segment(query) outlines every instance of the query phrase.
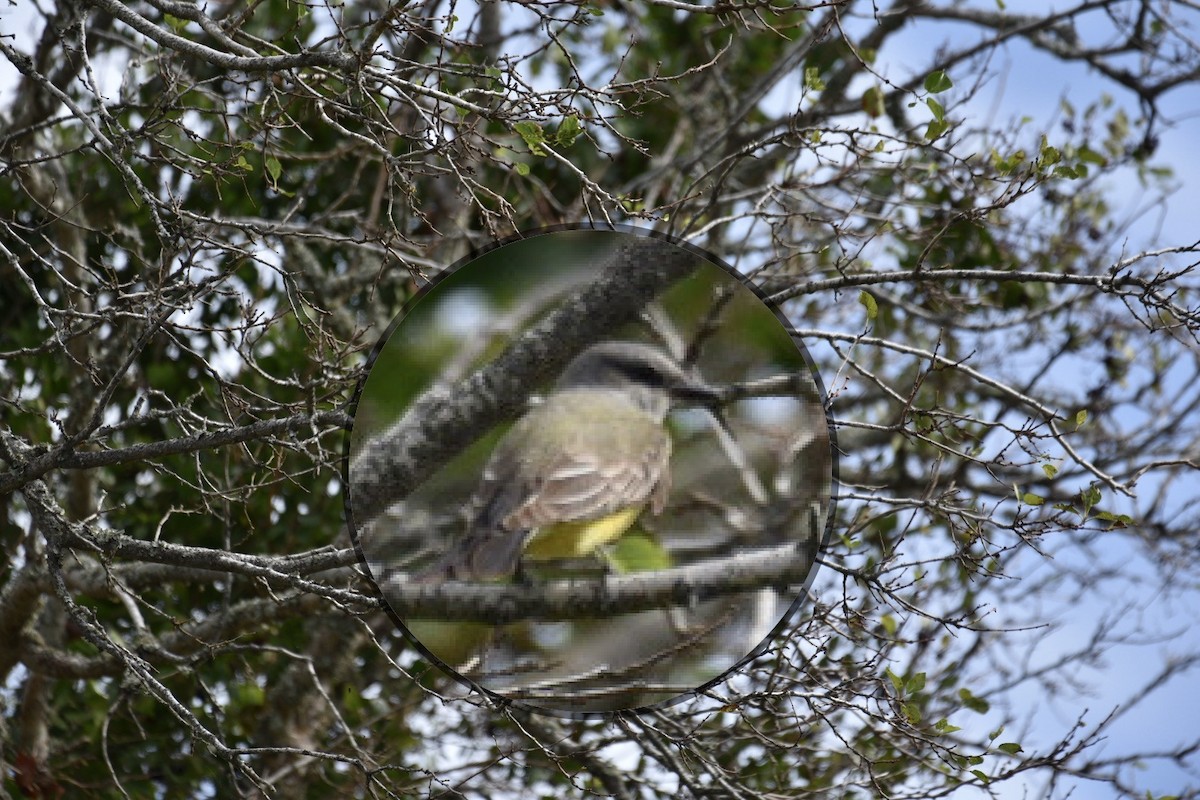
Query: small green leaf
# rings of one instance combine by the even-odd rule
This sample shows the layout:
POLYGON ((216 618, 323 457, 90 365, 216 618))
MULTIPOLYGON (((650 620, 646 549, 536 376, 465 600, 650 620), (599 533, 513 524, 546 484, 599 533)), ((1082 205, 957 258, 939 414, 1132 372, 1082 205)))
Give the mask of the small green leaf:
POLYGON ((992 161, 998 172, 1003 175, 1008 175, 1024 163, 1026 156, 1025 151, 1021 150, 1015 151, 1007 156, 1001 156, 997 151, 993 150, 991 155, 992 161))
POLYGON ((1043 497, 1032 493, 1026 493, 1022 496, 1022 500, 1026 505, 1038 506, 1042 505, 1045 501, 1043 497))
POLYGON ((1058 468, 1051 464, 1045 464, 1041 466, 1044 473, 1047 477, 1052 479, 1056 476, 1058 472, 1058 468))
POLYGON ((944 734, 949 734, 961 730, 960 727, 950 724, 947 719, 943 718, 936 723, 934 727, 936 732, 944 734))
POLYGON ((882 89, 878 86, 872 86, 865 91, 862 97, 861 104, 863 111, 873 118, 881 117, 885 112, 885 108, 884 95, 882 89))
POLYGON ((986 784, 990 783, 990 778, 986 774, 979 770, 971 770, 971 774, 978 778, 982 782, 986 784))
POLYGON ((643 534, 630 534, 620 539, 609 552, 608 560, 619 572, 626 573, 669 569, 672 565, 671 556, 661 545, 643 534))
POLYGON ((924 82, 924 87, 926 91, 934 94, 944 92, 951 88, 953 84, 951 80, 943 70, 938 70, 928 75, 924 82))
POLYGON ((881 624, 885 631, 889 636, 893 636, 897 633, 898 627, 897 621, 895 619, 891 614, 885 614, 881 619, 881 624))
POLYGON ((526 176, 530 174, 530 169, 529 165, 523 162, 517 162, 515 165, 515 169, 518 174, 522 176, 526 176))
POLYGON ((541 146, 545 141, 545 135, 541 126, 537 122, 531 121, 522 121, 514 124, 513 128, 521 137, 534 155, 545 156, 546 152, 541 146))
POLYGON ((872 321, 876 319, 878 311, 877 300, 868 292, 864 290, 860 291, 859 302, 866 308, 868 319, 872 321))
POLYGON ((909 693, 915 693, 920 691, 926 686, 926 673, 922 672, 910 676, 906 683, 905 689, 909 693))
POLYGON ((1113 528, 1124 527, 1132 524, 1133 520, 1131 516, 1123 514, 1117 514, 1107 511, 1101 511, 1096 514, 1096 519, 1113 522, 1113 528))
POLYGON ((556 140, 559 145, 567 147, 571 146, 582 131, 577 114, 571 114, 563 120, 556 133, 556 140))
POLYGON ((899 692, 903 687, 903 679, 892 671, 889 667, 885 671, 886 676, 892 684, 895 690, 899 692))
POLYGON ((278 182, 282 172, 282 166, 278 159, 273 156, 268 156, 265 163, 266 168, 273 182, 278 182))
POLYGON ((990 704, 985 700, 974 695, 967 689, 964 688, 959 690, 958 695, 964 706, 968 709, 980 714, 987 713, 990 709, 990 704))
POLYGON ((1022 746, 1018 743, 1002 743, 997 746, 999 750, 1011 755, 1015 755, 1023 752, 1022 746))
POLYGON ((929 124, 925 133, 926 139, 931 142, 934 141, 943 135, 949 127, 948 123, 943 120, 934 120, 929 124))
POLYGON ((904 703, 902 706, 902 712, 909 723, 915 725, 921 721, 921 715, 919 707, 913 703, 904 703))
POLYGON ((821 91, 825 89, 826 85, 820 75, 820 68, 813 66, 805 68, 804 77, 804 84, 807 89, 814 91, 821 91))
POLYGON ((1043 166, 1051 166, 1058 163, 1062 160, 1062 155, 1059 149, 1043 142, 1039 157, 1043 166))
POLYGON ((1077 412, 1075 417, 1076 430, 1084 425, 1088 418, 1088 411, 1084 409, 1077 412))
POLYGON ((940 102, 932 97, 926 98, 926 103, 937 121, 944 121, 944 108, 940 102))

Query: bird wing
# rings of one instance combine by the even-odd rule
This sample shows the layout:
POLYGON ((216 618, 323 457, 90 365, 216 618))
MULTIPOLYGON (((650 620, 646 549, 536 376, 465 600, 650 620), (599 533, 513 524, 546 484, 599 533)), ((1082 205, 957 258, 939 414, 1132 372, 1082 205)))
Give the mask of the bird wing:
POLYGON ((670 437, 661 422, 632 407, 615 411, 607 408, 602 422, 578 415, 576 407, 552 399, 523 416, 504 436, 489 460, 474 502, 478 509, 467 534, 429 574, 444 579, 458 577, 490 578, 512 575, 528 536, 538 528, 553 523, 595 519, 632 506, 648 504, 656 515, 664 508, 669 488, 670 437))
POLYGON ((527 496, 503 518, 502 527, 508 530, 529 530, 553 523, 595 519, 622 509, 643 504, 651 500, 654 513, 661 511, 670 452, 670 439, 664 435, 658 441, 648 442, 636 458, 605 460, 592 453, 564 451, 549 468, 534 481, 527 496))

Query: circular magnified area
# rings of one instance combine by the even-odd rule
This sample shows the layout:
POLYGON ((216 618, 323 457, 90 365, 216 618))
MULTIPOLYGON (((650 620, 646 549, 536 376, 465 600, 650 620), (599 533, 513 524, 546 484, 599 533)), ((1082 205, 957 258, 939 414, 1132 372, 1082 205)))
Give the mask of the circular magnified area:
POLYGON ((834 462, 820 381, 796 336, 740 275, 690 248, 630 233, 587 229, 526 236, 463 262, 423 290, 378 346, 358 397, 348 455, 347 506, 356 548, 395 620, 422 654, 468 687, 540 710, 571 715, 657 707, 707 687, 757 653, 798 607, 811 577, 830 511, 834 462))

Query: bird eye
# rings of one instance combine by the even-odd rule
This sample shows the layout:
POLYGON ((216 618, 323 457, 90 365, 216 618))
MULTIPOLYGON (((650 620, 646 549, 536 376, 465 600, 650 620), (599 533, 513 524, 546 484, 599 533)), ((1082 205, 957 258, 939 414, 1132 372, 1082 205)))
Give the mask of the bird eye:
POLYGON ((630 361, 621 365, 621 371, 628 377, 642 383, 657 387, 665 385, 666 381, 666 376, 663 371, 643 361, 630 361))

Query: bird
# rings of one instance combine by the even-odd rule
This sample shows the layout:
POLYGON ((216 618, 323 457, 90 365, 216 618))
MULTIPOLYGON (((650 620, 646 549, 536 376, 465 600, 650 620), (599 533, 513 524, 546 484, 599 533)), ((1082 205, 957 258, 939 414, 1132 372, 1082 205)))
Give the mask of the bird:
POLYGON ((568 364, 549 393, 512 425, 492 450, 471 503, 466 532, 437 562, 413 576, 416 582, 459 580, 493 581, 513 577, 522 561, 585 557, 621 537, 647 508, 656 515, 664 509, 670 489, 671 438, 664 422, 672 408, 698 406, 718 409, 723 394, 689 372, 657 345, 632 341, 605 341, 586 348, 568 364))

